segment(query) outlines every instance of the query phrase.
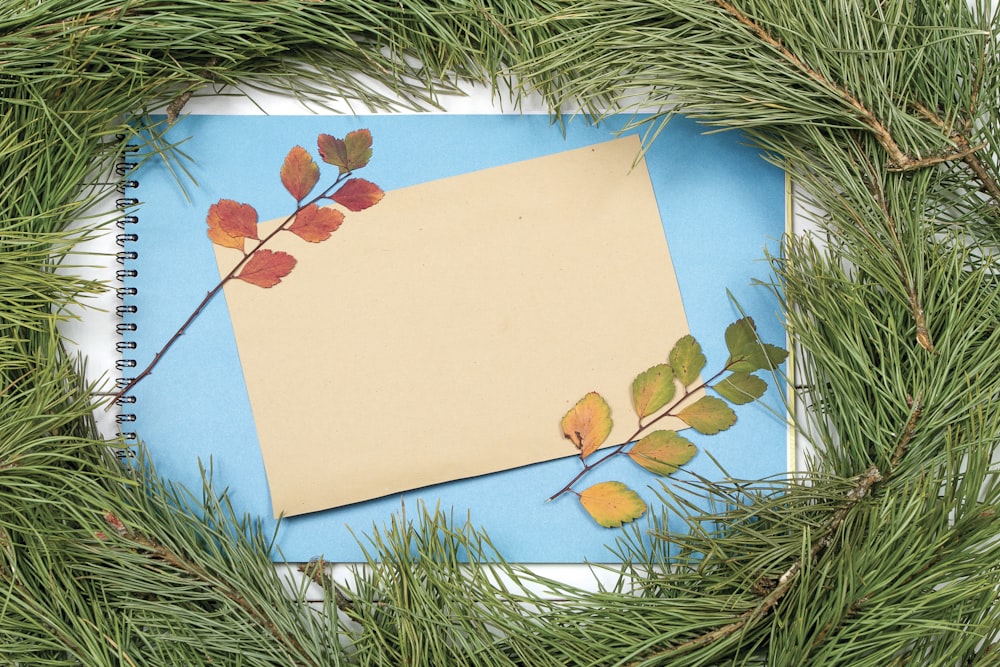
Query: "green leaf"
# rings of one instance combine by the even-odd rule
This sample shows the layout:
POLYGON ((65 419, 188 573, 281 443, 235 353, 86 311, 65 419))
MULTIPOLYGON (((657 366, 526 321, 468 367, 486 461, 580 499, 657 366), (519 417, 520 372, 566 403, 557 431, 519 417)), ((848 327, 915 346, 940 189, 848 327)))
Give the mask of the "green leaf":
POLYGON ((365 167, 372 156, 372 139, 369 129, 359 129, 348 133, 343 140, 326 134, 319 134, 317 143, 320 155, 324 162, 337 166, 341 175, 365 167))
POLYGON ((674 376, 672 368, 666 364, 659 364, 639 374, 634 380, 632 386, 632 401, 637 415, 640 419, 653 414, 666 405, 673 397, 675 393, 674 376))
POLYGON ((636 493, 620 482, 612 481, 599 483, 590 487, 579 494, 580 501, 584 508, 594 519, 601 526, 609 528, 618 527, 625 523, 631 522, 644 514, 647 508, 645 503, 636 493))
POLYGON ((725 341, 730 354, 730 358, 744 355, 751 349, 757 345, 756 326, 752 317, 745 317, 730 324, 725 331, 725 341))
POLYGON ((695 381, 705 366, 706 360, 700 345, 692 335, 686 335, 677 341, 669 355, 669 363, 673 370, 676 377, 686 386, 695 381))
POLYGON ((736 422, 736 416, 732 409, 721 399, 709 396, 704 396, 694 403, 681 410, 676 416, 700 433, 707 435, 711 435, 727 429, 736 422))
POLYGON ((674 473, 683 465, 692 459, 697 452, 696 446, 688 440, 671 430, 658 430, 644 437, 629 450, 628 456, 636 463, 652 473, 666 476, 674 473))
POLYGON ((736 372, 751 372, 762 369, 773 370, 783 362, 787 356, 787 351, 776 346, 760 342, 756 334, 755 323, 751 317, 746 317, 731 324, 727 329, 725 335, 726 342, 730 355, 726 365, 727 369, 736 372))
POLYGON ((740 405, 748 403, 761 397, 767 389, 767 384, 763 379, 744 371, 733 373, 712 387, 717 392, 732 403, 740 405))

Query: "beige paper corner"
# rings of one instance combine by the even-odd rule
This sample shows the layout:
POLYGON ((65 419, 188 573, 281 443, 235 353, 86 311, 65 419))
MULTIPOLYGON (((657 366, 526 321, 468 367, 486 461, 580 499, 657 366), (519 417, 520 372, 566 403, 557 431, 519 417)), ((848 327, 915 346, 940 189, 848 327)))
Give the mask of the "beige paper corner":
MULTIPOLYGON (((636 425, 629 392, 633 375, 665 359, 672 344, 689 330, 645 162, 632 166, 639 149, 638 138, 626 138, 392 191, 375 208, 347 214, 345 224, 325 243, 309 244, 291 234, 279 234, 267 247, 290 252, 299 262, 282 284, 266 290, 235 280, 224 288, 264 459, 275 514, 293 515, 339 506, 433 484, 490 473, 574 454, 573 446, 558 431, 561 415, 588 391, 600 391, 611 403, 616 426, 607 444, 625 441, 636 425)), ((221 248, 217 253, 223 271, 232 266, 233 254, 221 248)))

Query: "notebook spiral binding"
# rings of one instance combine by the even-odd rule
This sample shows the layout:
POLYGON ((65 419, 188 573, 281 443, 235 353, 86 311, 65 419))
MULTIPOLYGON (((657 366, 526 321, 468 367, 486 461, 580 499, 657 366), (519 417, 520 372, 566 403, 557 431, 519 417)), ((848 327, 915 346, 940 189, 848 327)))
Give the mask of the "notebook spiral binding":
MULTIPOLYGON (((138 326, 134 320, 139 308, 130 300, 139 293, 136 287, 128 284, 129 280, 137 277, 138 273, 134 263, 138 258, 138 252, 131 246, 139 239, 137 231, 138 216, 131 212, 139 203, 131 192, 139 187, 138 181, 128 177, 137 164, 133 159, 140 146, 126 143, 115 167, 118 195, 115 204, 120 214, 117 220, 116 244, 120 247, 115 256, 119 266, 115 273, 119 285, 115 291, 119 301, 115 311, 120 321, 115 325, 119 339, 115 345, 120 357, 116 362, 116 368, 123 375, 115 381, 119 391, 126 387, 132 379, 128 371, 136 368, 137 361, 130 356, 137 348, 137 342, 131 338, 138 326)), ((116 402, 121 410, 116 417, 120 437, 126 446, 115 454, 124 460, 134 455, 131 446, 138 443, 138 434, 133 430, 137 415, 128 409, 137 402, 135 395, 127 394, 118 398, 116 402)), ((124 137, 118 137, 119 141, 124 141, 124 137)))

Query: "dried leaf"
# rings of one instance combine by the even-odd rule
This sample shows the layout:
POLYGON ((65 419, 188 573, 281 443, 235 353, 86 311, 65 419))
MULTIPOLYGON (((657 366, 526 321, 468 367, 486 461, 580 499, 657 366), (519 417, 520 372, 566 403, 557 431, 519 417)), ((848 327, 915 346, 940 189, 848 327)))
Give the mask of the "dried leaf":
POLYGON ((305 199, 312 190, 320 178, 319 168, 309 153, 300 146, 295 146, 289 152, 285 159, 280 171, 280 176, 282 183, 288 192, 298 201, 305 199))
POLYGON ((726 399, 735 404, 743 404, 748 403, 761 397, 767 389, 767 383, 762 379, 747 372, 735 372, 713 386, 713 389, 726 399))
POLYGON ((727 429, 736 422, 736 416, 732 409, 721 399, 709 396, 704 396, 697 401, 681 410, 676 416, 700 433, 707 435, 711 435, 727 429))
POLYGON ((217 245, 243 250, 245 238, 258 239, 257 230, 258 215, 254 207, 248 204, 242 204, 230 199, 220 199, 217 203, 210 206, 207 216, 208 236, 217 245))
POLYGON ((705 366, 706 360, 700 345, 692 335, 686 335, 677 341, 669 355, 669 362, 677 378, 686 386, 695 381, 705 366))
POLYGON ((580 452, 581 459, 586 458, 603 444, 612 430, 611 410, 604 398, 596 392, 590 392, 579 401, 566 413, 561 422, 562 429, 564 436, 572 442, 580 452))
POLYGON ((659 364, 639 374, 632 383, 632 395, 633 405, 637 414, 640 419, 653 414, 666 405, 673 397, 675 392, 674 375, 672 368, 666 364, 659 364))
POLYGON ((579 494, 580 501, 584 508, 594 519, 601 526, 609 528, 617 527, 641 517, 647 509, 645 502, 633 491, 621 482, 612 481, 599 483, 590 487, 579 494))
POLYGON ((320 155, 324 162, 337 166, 341 175, 365 167, 370 159, 372 154, 371 146, 372 142, 370 131, 366 129, 360 129, 348 133, 343 141, 327 134, 320 134, 317 142, 320 155))
POLYGON ((261 287, 270 288, 277 284, 290 273, 296 264, 296 259, 292 256, 285 252, 263 249, 258 251, 250 259, 236 278, 261 287))
POLYGON ((110 511, 104 511, 104 518, 107 524, 117 533, 123 536, 127 533, 127 529, 125 525, 115 514, 110 511))
POLYGON ((244 250, 244 238, 230 235, 224 232, 217 227, 210 227, 207 231, 208 236, 213 244, 242 251, 244 250))
POLYGON ((762 369, 773 370, 781 364, 787 356, 787 351, 776 346, 760 342, 756 334, 756 327, 754 321, 751 317, 745 317, 733 323, 726 328, 725 339, 730 355, 727 361, 727 369, 736 372, 751 372, 762 369))
POLYGON ((728 326, 725 332, 725 341, 731 357, 744 354, 757 344, 756 327, 753 318, 749 317, 745 317, 734 322, 728 326))
POLYGON ((378 203, 384 195, 383 191, 376 185, 364 179, 354 178, 347 180, 330 198, 354 212, 363 210, 378 203))
POLYGON ((685 438, 679 435, 675 431, 659 430, 644 437, 629 450, 628 455, 634 462, 651 472, 660 475, 670 475, 677 471, 680 466, 690 461, 697 452, 696 446, 685 438))
POLYGON ((347 152, 347 167, 352 171, 365 167, 368 163, 372 155, 372 137, 369 129, 359 129, 349 132, 345 137, 344 142, 347 152))
POLYGON ((298 212, 288 230, 306 241, 316 243, 328 239, 332 233, 337 230, 344 220, 344 216, 340 211, 329 207, 321 208, 314 204, 310 204, 298 212))

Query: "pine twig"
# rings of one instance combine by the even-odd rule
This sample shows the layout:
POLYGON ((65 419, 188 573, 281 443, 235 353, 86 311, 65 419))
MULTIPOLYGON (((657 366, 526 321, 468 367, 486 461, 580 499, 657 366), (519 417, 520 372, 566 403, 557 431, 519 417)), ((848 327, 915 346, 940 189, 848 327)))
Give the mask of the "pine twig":
POLYGON ((857 117, 869 130, 888 155, 890 161, 887 167, 890 171, 911 171, 958 159, 964 159, 974 154, 977 149, 970 148, 967 144, 942 153, 923 157, 914 157, 903 151, 886 125, 880 121, 876 114, 863 103, 844 86, 831 81, 790 50, 783 42, 750 17, 726 0, 714 0, 716 5, 727 14, 745 27, 764 43, 775 50, 780 56, 797 70, 816 83, 835 94, 857 117))
MULTIPOLYGON (((806 558, 800 558, 791 564, 779 577, 776 584, 759 579, 751 586, 755 590, 770 590, 757 606, 744 612, 733 622, 645 657, 640 661, 629 663, 626 667, 636 667, 652 658, 671 657, 692 651, 726 638, 746 628, 768 615, 789 592, 805 566, 806 558)), ((841 505, 827 520, 820 536, 811 546, 808 556, 808 562, 815 561, 833 542, 836 534, 855 506, 863 499, 871 494, 875 486, 886 479, 877 466, 872 464, 859 478, 856 485, 847 492, 841 505)), ((922 413, 922 404, 919 396, 912 401, 911 412, 897 443, 894 456, 890 464, 890 473, 894 470, 906 453, 912 440, 917 423, 922 413)))
POLYGON ((915 102, 914 108, 924 117, 942 130, 946 132, 956 146, 953 158, 964 162, 978 179, 982 190, 992 198, 994 207, 1000 206, 1000 185, 987 170, 983 162, 979 159, 978 154, 987 144, 980 144, 974 147, 962 132, 951 130, 941 118, 924 105, 915 102))
POLYGON ((143 548, 154 558, 182 572, 192 575, 195 579, 216 590, 239 607, 251 617, 277 641, 299 656, 305 656, 309 654, 295 637, 283 633, 269 618, 266 610, 258 609, 236 589, 221 582, 200 566, 172 550, 157 540, 125 526, 122 521, 109 512, 105 516, 106 521, 121 537, 143 548))

